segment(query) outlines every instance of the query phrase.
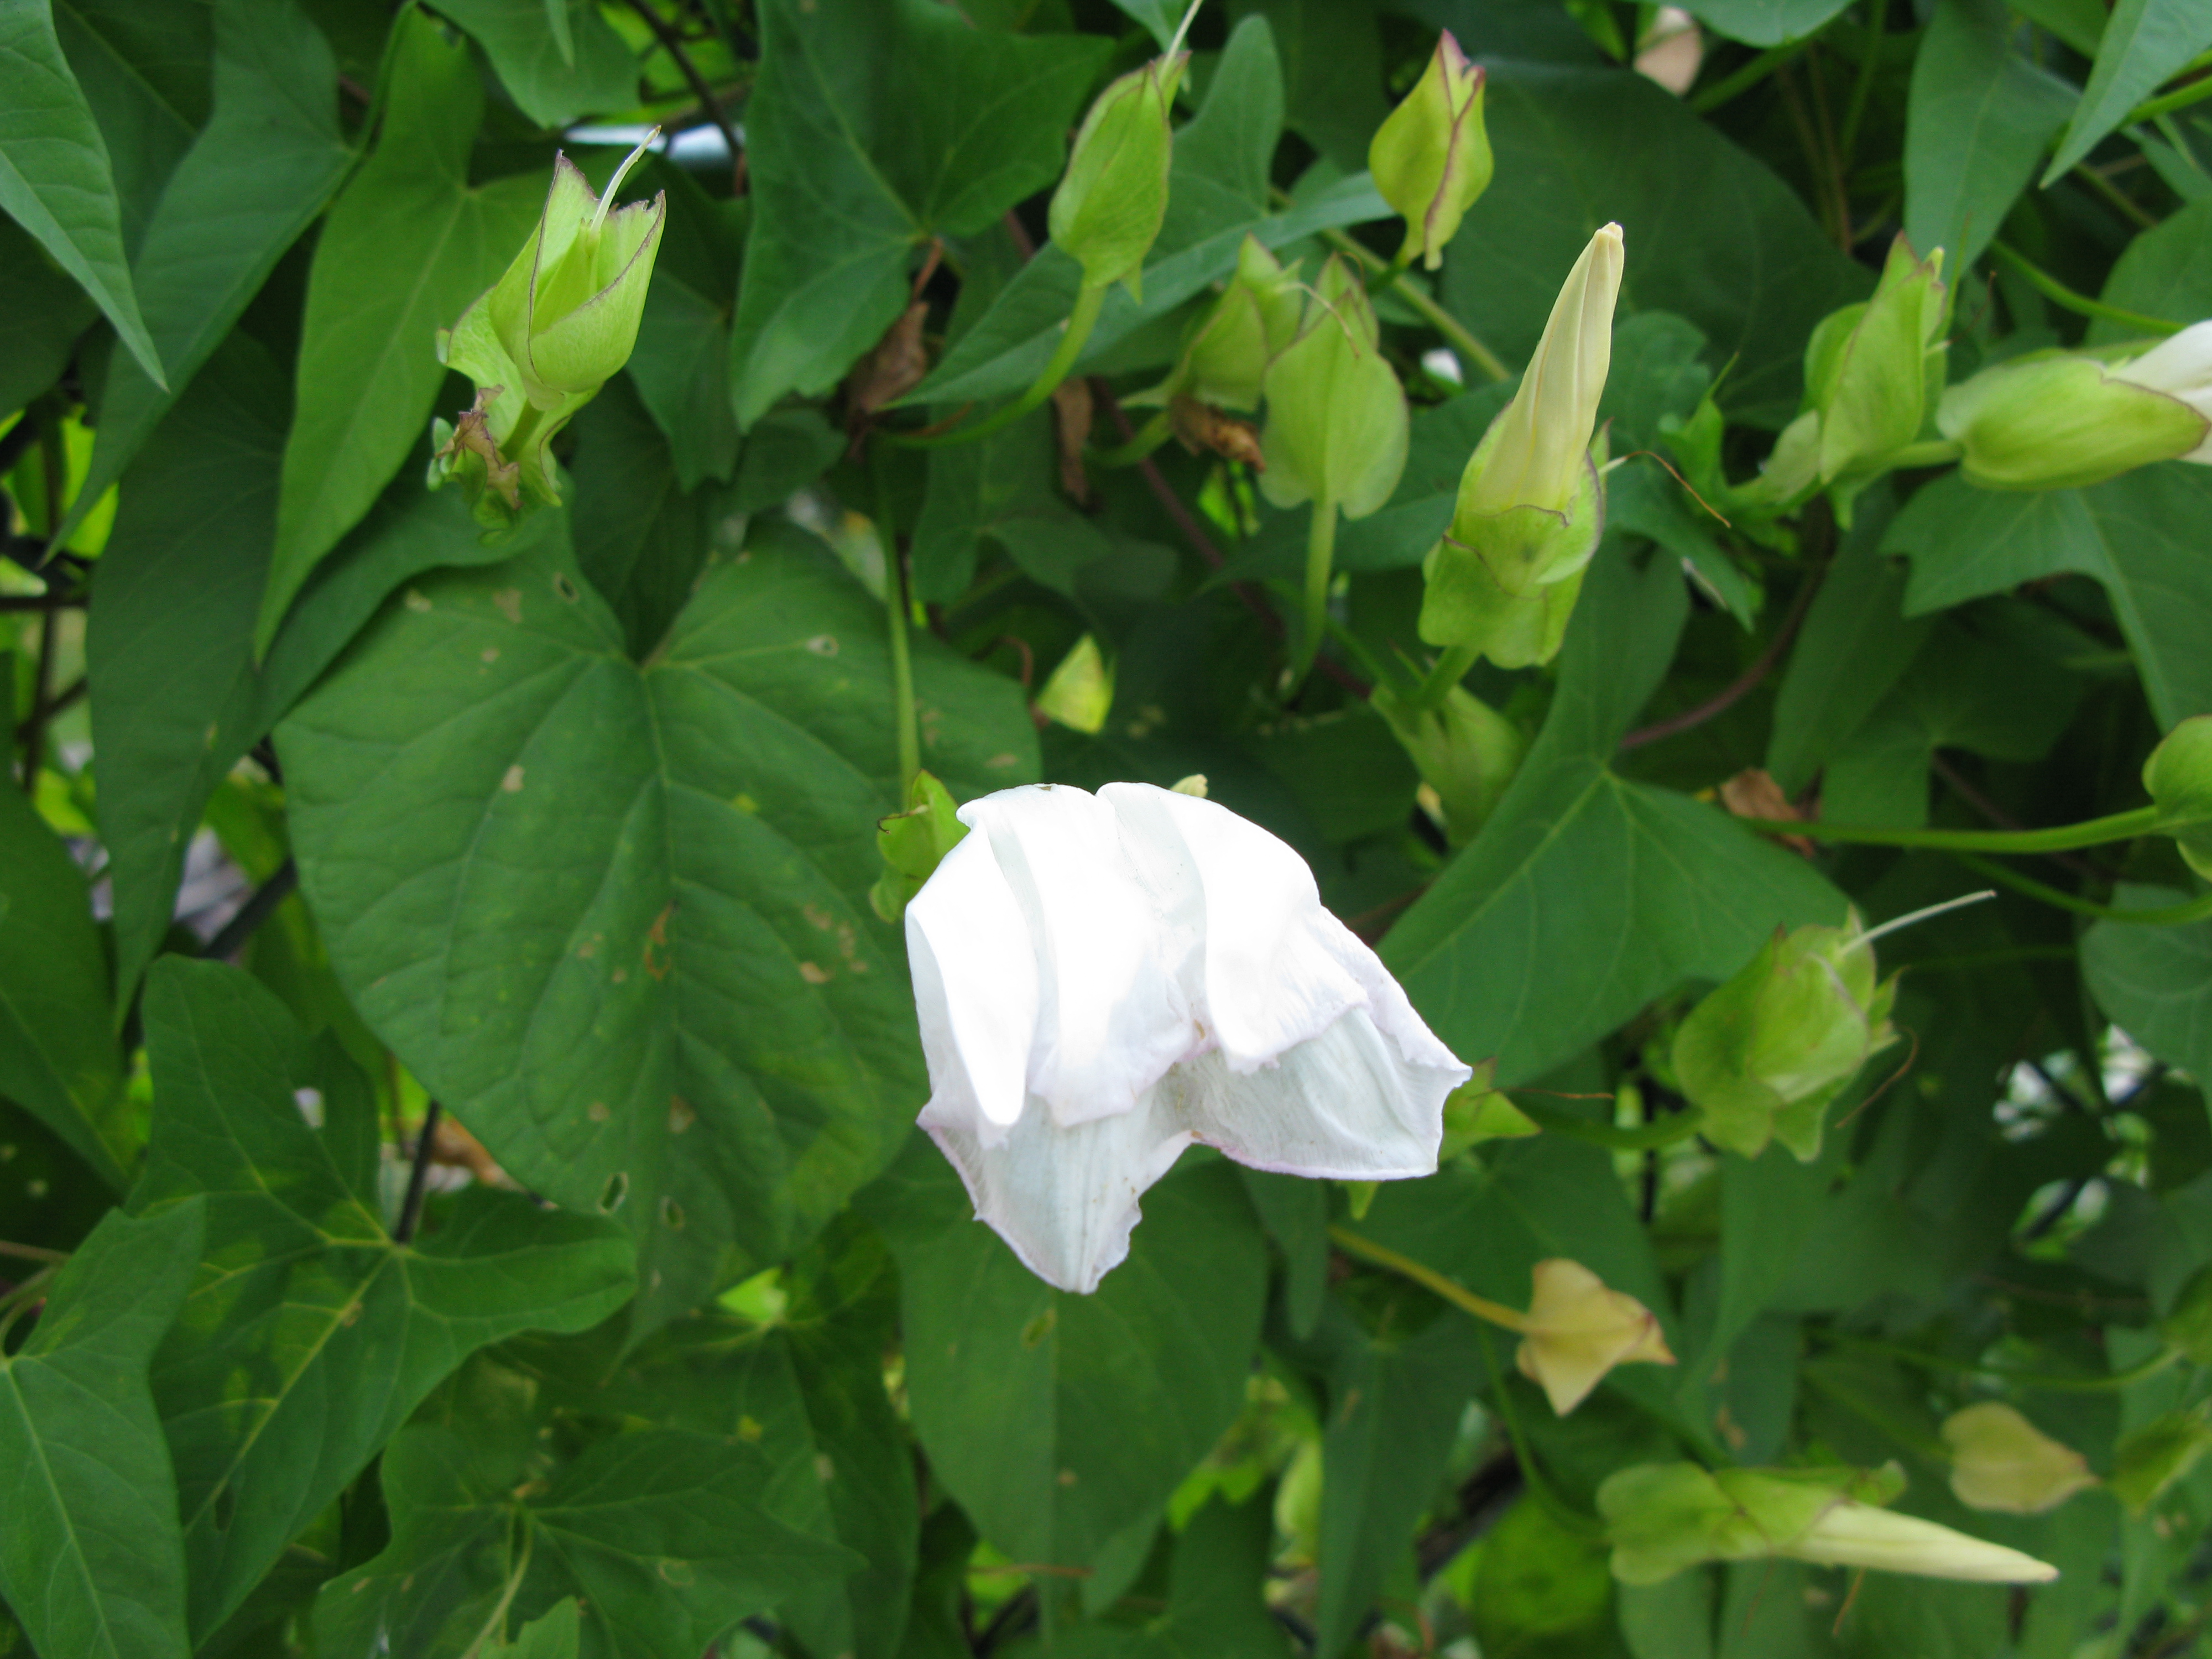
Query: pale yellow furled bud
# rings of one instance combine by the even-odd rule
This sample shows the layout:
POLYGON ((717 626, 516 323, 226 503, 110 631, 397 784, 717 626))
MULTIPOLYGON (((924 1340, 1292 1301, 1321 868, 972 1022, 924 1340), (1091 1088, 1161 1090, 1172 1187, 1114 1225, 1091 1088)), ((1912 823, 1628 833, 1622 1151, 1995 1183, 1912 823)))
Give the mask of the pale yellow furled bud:
POLYGON ((2054 1508, 2081 1490, 2097 1483, 2081 1454, 2043 1433, 2013 1407, 1998 1401, 1982 1401, 1953 1413, 1942 1425, 1941 1435, 1953 1455, 1951 1486, 1959 1500, 1972 1508, 2006 1513, 2039 1514, 2054 1508))
POLYGON ((1565 1417, 1583 1401, 1612 1368, 1625 1363, 1675 1364, 1655 1316, 1636 1298, 1608 1288, 1598 1276, 1571 1259, 1554 1258, 1538 1262, 1533 1270, 1534 1293, 1516 1360, 1521 1371, 1544 1389, 1556 1414, 1565 1417))

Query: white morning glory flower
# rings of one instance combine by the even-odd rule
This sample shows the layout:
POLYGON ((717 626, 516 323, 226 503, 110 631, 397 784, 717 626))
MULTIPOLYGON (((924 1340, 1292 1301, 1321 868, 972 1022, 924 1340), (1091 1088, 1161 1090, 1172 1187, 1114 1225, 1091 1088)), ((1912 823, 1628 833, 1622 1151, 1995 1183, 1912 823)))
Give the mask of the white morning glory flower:
POLYGON ((905 912, 910 965, 933 1093, 919 1120, 962 1175, 977 1210, 1033 1272, 1058 1288, 1087 1293, 1126 1255, 1143 1194, 1196 1141, 1257 1169, 1318 1177, 1369 1180, 1418 1176, 1435 1171, 1444 1097, 1471 1074, 1430 1031, 1372 951, 1322 907, 1311 872, 1291 847, 1215 803, 1146 785, 1116 782, 1093 794, 1068 786, 1019 787, 968 803, 958 814, 972 831, 946 857, 905 912))

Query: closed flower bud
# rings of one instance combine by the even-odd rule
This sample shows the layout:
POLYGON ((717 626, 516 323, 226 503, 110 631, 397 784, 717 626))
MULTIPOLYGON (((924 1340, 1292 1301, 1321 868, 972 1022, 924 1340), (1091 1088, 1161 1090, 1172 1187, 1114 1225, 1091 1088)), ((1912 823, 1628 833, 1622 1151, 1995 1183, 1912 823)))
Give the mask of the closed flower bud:
POLYGON ((1471 841, 1494 809, 1517 770, 1527 744, 1520 729, 1458 685, 1451 688, 1440 707, 1416 707, 1383 685, 1375 690, 1370 700, 1443 804, 1448 837, 1455 846, 1471 841))
POLYGON ((1322 270, 1294 340, 1275 357, 1264 379, 1267 408, 1261 442, 1267 469, 1261 478, 1261 489, 1272 504, 1288 508, 1310 499, 1358 520, 1381 507, 1396 488, 1407 453, 1409 414, 1396 374, 1380 351, 1378 320, 1358 273, 1340 257, 1332 257, 1322 270))
POLYGON ((1985 1401, 1966 1407, 1946 1419, 1940 1431, 1953 1456, 1951 1486, 1960 1502, 1979 1510, 2020 1514, 2040 1514, 2056 1507, 2075 1493, 2097 1482, 2081 1454, 2043 1433, 2011 1405, 1985 1401))
POLYGON ((1294 851, 1267 832, 1209 800, 1146 785, 1115 782, 1094 795, 1065 785, 1018 787, 968 803, 957 816, 970 830, 905 911, 909 960, 932 1094, 920 1121, 961 1174, 978 1212, 1039 1277, 1064 1290, 1086 1293, 1126 1255, 1141 1194, 1200 1140, 1251 1168, 1342 1180, 1410 1178, 1435 1170, 1444 1098, 1471 1075, 1425 1027, 1375 954, 1322 907, 1311 872, 1294 851))
POLYGON ((906 810, 879 821, 876 842, 885 867, 871 893, 872 908, 886 921, 896 921, 945 855, 969 833, 957 816, 957 804, 940 781, 927 771, 920 771, 909 787, 906 810))
POLYGON ((1226 289, 1188 334, 1176 368, 1166 382, 1128 399, 1133 404, 1165 404, 1181 396, 1226 410, 1251 410, 1259 405, 1268 365, 1297 335, 1304 303, 1294 266, 1287 270, 1263 244, 1249 234, 1240 246, 1237 271, 1226 289))
POLYGON ((1121 283, 1139 299, 1142 261, 1158 235, 1166 210, 1173 142, 1170 113, 1188 53, 1175 51, 1120 77, 1097 96, 1078 131, 1065 173, 1050 202, 1048 223, 1053 243, 1081 264, 1085 290, 1121 283))
POLYGON ((2014 1550, 1882 1507, 1903 1491, 1904 1477, 1894 1463, 1878 1470, 1727 1468, 1712 1473, 1690 1463, 1636 1466, 1615 1472, 1600 1486, 1596 1502, 1613 1546, 1612 1570, 1616 1579, 1632 1585, 1651 1585, 1702 1562, 1780 1557, 1826 1565, 1871 1568, 1970 1582, 2022 1583, 2049 1582, 2057 1569, 2014 1550))
POLYGON ((1818 1156, 1826 1109, 1870 1057, 1896 1039, 1887 1021, 1895 981, 1878 984, 1873 949, 1854 918, 1844 927, 1810 926, 1774 934, 1743 969, 1706 996, 1683 1021, 1672 1044, 1672 1062, 1685 1095, 1705 1114, 1702 1132, 1715 1143, 1754 1158, 1776 1137, 1803 1161, 1818 1156))
POLYGON ((1993 489, 2037 489, 2087 486, 2157 461, 2176 459, 2212 465, 2212 320, 2194 325, 2140 355, 2101 361, 2098 356, 2065 353, 2033 354, 1987 369, 1944 393, 1938 412, 1938 428, 1961 448, 1960 472, 1970 483, 1993 489))
POLYGON ((1612 320, 1623 269, 1620 228, 1608 224, 1594 236, 1561 289, 1538 349, 1514 398, 1486 433, 1462 474, 1451 527, 1424 562, 1427 585, 1419 625, 1422 639, 1431 645, 1475 648, 1505 667, 1543 661, 1556 651, 1574 595, 1542 592, 1577 580, 1595 550, 1603 526, 1602 453, 1592 457, 1597 410, 1609 370, 1612 320))
POLYGON ((2199 875, 2212 881, 2212 715, 2196 715, 2180 722, 2152 752, 2143 769, 2143 782, 2159 811, 2158 830, 2174 838, 2185 860, 2199 875))
POLYGON ((487 470, 496 485, 501 465, 515 468, 521 489, 548 503, 560 501, 557 480, 546 453, 549 441, 609 379, 624 367, 634 346, 665 218, 665 191, 649 203, 612 208, 621 180, 646 149, 642 144, 619 167, 602 199, 566 156, 558 157, 540 222, 498 283, 473 302, 454 325, 437 337, 441 360, 471 376, 480 390, 478 405, 440 446, 444 476, 478 488, 487 470))
POLYGON ((1516 1360, 1521 1371, 1543 1389, 1557 1416, 1570 1413, 1615 1365, 1629 1363, 1675 1364, 1655 1315, 1635 1297, 1607 1287, 1597 1275, 1574 1261, 1555 1258, 1538 1262, 1533 1269, 1534 1292, 1516 1360))
POLYGON ((1446 30, 1419 83, 1376 131, 1369 148, 1369 165, 1377 191, 1407 222, 1407 235, 1398 262, 1409 264, 1417 256, 1433 271, 1466 212, 1490 183, 1495 166, 1482 115, 1486 71, 1468 61, 1453 35, 1446 30))
POLYGON ((2115 1449, 2112 1473, 2107 1483, 2109 1489, 2133 1515, 2142 1516, 2167 1488, 2187 1474, 2212 1445, 2212 1423, 2207 1422, 2204 1407, 2166 1413, 2125 1437, 2115 1449))
POLYGON ((1819 415, 1818 477, 1823 485, 1863 483, 1881 471, 1888 455, 1915 442, 1922 434, 1931 391, 1940 391, 1944 379, 1942 332, 1947 310, 1941 248, 1922 261, 1901 234, 1893 242, 1877 290, 1870 301, 1835 312, 1814 330, 1806 356, 1807 405, 1819 415))

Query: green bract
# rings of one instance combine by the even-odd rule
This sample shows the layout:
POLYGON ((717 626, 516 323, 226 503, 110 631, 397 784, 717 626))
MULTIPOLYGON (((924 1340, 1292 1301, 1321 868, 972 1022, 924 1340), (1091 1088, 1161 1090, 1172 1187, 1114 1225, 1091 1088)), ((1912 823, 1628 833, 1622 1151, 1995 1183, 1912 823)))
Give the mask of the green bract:
POLYGON ((1516 726, 1460 686, 1451 687, 1440 706, 1425 708, 1384 686, 1376 689, 1371 700, 1443 805, 1449 838, 1455 846, 1471 841, 1491 814, 1518 769, 1527 742, 1516 726))
POLYGON ((1465 213, 1488 185, 1495 167, 1483 116, 1486 71, 1468 61, 1451 32, 1444 31, 1424 74, 1413 90, 1376 131, 1368 149, 1369 166, 1378 193, 1407 221, 1407 234, 1397 261, 1408 264, 1418 256, 1431 271, 1437 267, 1465 213))
POLYGON ((512 509, 519 506, 518 488, 550 504, 562 500, 558 480, 546 450, 550 440, 629 358, 637 336, 666 213, 666 193, 616 210, 612 206, 623 178, 646 150, 641 144, 617 170, 603 199, 565 155, 559 157, 538 225, 496 285, 477 299, 438 340, 441 360, 470 376, 478 386, 477 405, 452 427, 440 421, 431 483, 458 477, 474 496, 487 486, 512 509))
POLYGON ((1239 246, 1236 272, 1218 301, 1189 329, 1175 370, 1167 380, 1127 400, 1132 404, 1162 404, 1182 395, 1228 410, 1249 410, 1258 407, 1268 365, 1297 337, 1304 303, 1295 266, 1286 269, 1257 238, 1247 234, 1239 246))
POLYGON ((918 772, 908 787, 906 809, 880 820, 877 830, 877 848, 885 867, 870 894, 872 908, 885 921, 896 921, 943 859, 969 832, 957 817, 957 803, 940 781, 927 771, 918 772))
POLYGON ((2037 352, 1989 368, 1944 392, 1937 418, 1941 432, 1960 447, 1960 473, 1969 483, 1990 489, 2041 489, 2085 487, 2162 459, 2198 459, 2212 436, 2212 417, 2203 405, 2166 389, 2142 382, 2131 372, 2154 354, 2107 362, 2088 355, 2037 352))
POLYGON ((1324 267, 1305 307, 1297 337, 1276 356, 1266 374, 1267 418, 1261 441, 1267 465, 1260 483, 1269 502, 1285 508, 1310 500, 1356 520, 1374 512, 1391 495, 1404 469, 1408 443, 1408 410, 1396 374, 1381 351, 1376 313, 1354 267, 1334 256, 1324 267))
POLYGON ((1477 650, 1507 668, 1546 661, 1556 653, 1586 568, 1603 532, 1605 441, 1592 439, 1610 362, 1612 319, 1623 269, 1620 228, 1608 224, 1592 238, 1560 290, 1534 357, 1513 399, 1489 427, 1462 473, 1450 528, 1425 559, 1426 589, 1419 621, 1420 635, 1426 643, 1477 650))
POLYGON ((1826 1109, 1870 1057, 1896 1039, 1887 1018, 1894 996, 1895 979, 1877 984, 1874 953, 1854 919, 1843 928, 1812 925, 1775 934, 1745 968, 1705 997, 1684 1020, 1674 1038, 1671 1060, 1685 1095, 1706 1115, 1702 1132, 1716 1144, 1754 1158, 1776 1137, 1803 1161, 1818 1156, 1826 1109))
POLYGON ((1082 265, 1085 289, 1125 283, 1133 298, 1141 298, 1140 268, 1160 229, 1166 210, 1173 143, 1170 114, 1188 54, 1178 52, 1155 59, 1114 81, 1093 102, 1075 138, 1066 172, 1050 202, 1048 222, 1053 242, 1082 265))
POLYGON ((2142 780, 2159 812, 2158 830, 2173 836, 2185 859, 2198 874, 2212 880, 2212 715, 2197 715, 2180 722, 2147 758, 2142 780))

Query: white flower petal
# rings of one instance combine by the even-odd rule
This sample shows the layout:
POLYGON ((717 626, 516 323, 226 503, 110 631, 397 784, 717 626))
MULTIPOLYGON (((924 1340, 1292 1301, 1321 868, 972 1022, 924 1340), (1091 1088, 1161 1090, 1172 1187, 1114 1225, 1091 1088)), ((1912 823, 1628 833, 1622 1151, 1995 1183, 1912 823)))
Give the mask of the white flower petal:
POLYGON ((1103 1275, 1127 1257, 1130 1234, 1140 1217, 1139 1195, 1166 1174, 1193 1138, 1151 1106, 1071 1126, 1060 1124, 1044 1103, 1032 1097, 1022 1119, 998 1145, 987 1145, 963 1124, 936 1115, 934 1101, 920 1121, 963 1179, 979 1219, 991 1224, 1032 1273, 1062 1290, 1085 1295, 1094 1291, 1103 1275))
POLYGON ((2140 356, 2118 365, 2111 371, 2112 377, 2172 395, 2202 410, 2212 397, 2212 320, 2204 320, 2181 330, 2140 356))
POLYGON ((1437 1170, 1443 1101, 1471 1073, 1446 1054, 1442 1066, 1410 1059, 1364 1007, 1346 1012, 1319 1036, 1289 1048, 1270 1066, 1240 1074, 1218 1050, 1176 1068, 1158 1086, 1173 1121, 1242 1164, 1272 1171, 1331 1179, 1394 1179, 1430 1175, 1437 1170))
POLYGON ((927 1109, 943 1122, 960 1122, 988 1144, 1000 1141, 1021 1115, 1038 1012, 1037 966, 1028 921, 995 860, 988 837, 971 834, 955 847, 906 909, 905 926, 919 1023, 933 1093, 927 1109))
POLYGON ((1171 966, 1178 948, 1165 938, 1156 906, 1123 854, 1119 821, 1104 804, 1081 789, 1046 784, 1000 792, 962 807, 959 817, 989 846, 1029 927, 1038 988, 1036 1036, 1028 1059, 1029 1087, 1064 1125, 1132 1110, 1139 1097, 1193 1044, 1191 1012, 1171 966))

